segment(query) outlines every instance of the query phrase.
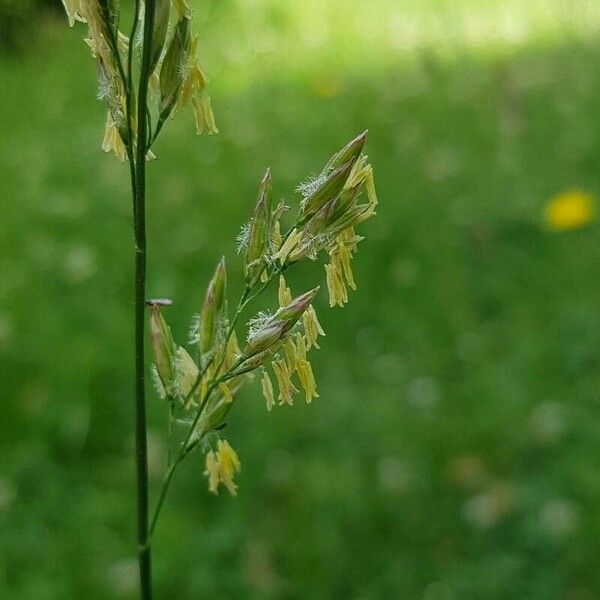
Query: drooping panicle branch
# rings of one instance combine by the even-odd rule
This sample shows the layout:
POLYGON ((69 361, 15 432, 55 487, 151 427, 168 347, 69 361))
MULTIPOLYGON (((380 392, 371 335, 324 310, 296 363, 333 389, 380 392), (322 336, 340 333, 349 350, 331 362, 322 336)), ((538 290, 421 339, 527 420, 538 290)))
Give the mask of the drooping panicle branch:
MULTIPOLYGON (((272 206, 272 174, 268 169, 259 185, 258 195, 251 219, 243 234, 245 286, 232 319, 227 313, 224 259, 220 261, 208 285, 200 314, 193 325, 191 340, 198 350, 195 360, 186 352, 184 362, 174 352, 170 369, 161 368, 187 384, 175 394, 175 417, 187 424, 184 439, 167 473, 151 525, 153 531, 176 467, 198 446, 206 449, 205 470, 211 492, 216 493, 221 483, 233 494, 237 489, 232 478, 237 469, 233 469, 219 438, 240 388, 257 370, 262 373, 261 384, 268 411, 281 404, 291 405, 298 391, 302 389, 307 403, 319 396, 308 353, 311 348, 319 348, 318 338, 325 335, 313 305, 318 287, 294 298, 282 273, 303 259, 315 259, 321 251, 327 252, 330 261, 325 267, 331 305, 343 305, 348 299, 347 286, 356 289, 350 261, 360 237, 355 234, 354 227, 374 214, 377 201, 374 191, 372 168, 362 151, 366 137, 366 131, 350 142, 328 160, 319 176, 299 187, 302 197, 294 222, 285 234, 281 234, 281 222, 287 207, 282 203, 272 206), (273 312, 260 311, 249 322, 245 345, 240 348, 235 330, 242 312, 278 278, 279 308, 273 312), (273 373, 278 389, 276 393, 269 370, 273 373), (364 190, 367 201, 360 200, 364 190), (212 440, 217 439, 216 450, 212 440)), ((157 372, 166 354, 161 348, 171 347, 170 329, 162 325, 156 328, 163 336, 162 344, 153 344, 157 372)))

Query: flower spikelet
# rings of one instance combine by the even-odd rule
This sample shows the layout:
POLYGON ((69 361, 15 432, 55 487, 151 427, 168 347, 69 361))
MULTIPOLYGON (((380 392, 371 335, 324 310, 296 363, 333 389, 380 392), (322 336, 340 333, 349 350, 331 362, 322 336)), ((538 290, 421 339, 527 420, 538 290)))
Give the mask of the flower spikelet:
POLYGON ((284 355, 286 359, 288 370, 292 373, 296 370, 297 352, 295 344, 291 336, 287 336, 284 341, 282 346, 284 355))
POLYGON ((212 449, 206 454, 205 463, 205 469, 204 473, 208 479, 208 483, 209 491, 214 494, 218 494, 218 487, 220 480, 220 469, 216 454, 212 449))
POLYGON ((320 348, 318 341, 318 336, 325 336, 325 333, 321 325, 318 320, 315 310, 312 305, 303 313, 303 323, 308 351, 313 346, 316 348, 320 348))
POLYGON ((282 266, 286 261, 290 254, 298 245, 302 237, 302 232, 294 228, 289 235, 281 245, 278 251, 274 255, 274 259, 279 261, 282 266))
POLYGON ((223 440, 219 440, 217 446, 217 455, 218 459, 220 480, 232 495, 237 495, 237 485, 234 483, 233 478, 235 473, 241 471, 241 464, 237 454, 227 441, 223 440))
POLYGON ((224 383, 219 384, 219 391, 221 392, 222 396, 226 403, 232 403, 234 399, 231 390, 227 384, 227 383, 222 382, 224 383))
POLYGON ((127 153, 126 148, 120 135, 119 130, 112 116, 110 110, 107 114, 107 118, 104 137, 102 145, 102 150, 106 152, 113 152, 118 159, 122 162, 126 161, 127 153))
POLYGON ((182 347, 178 347, 175 359, 175 389, 177 394, 182 401, 185 401, 188 396, 191 392, 195 384, 199 374, 199 369, 195 362, 188 352, 182 347))
POLYGON ((351 289, 356 290, 356 285, 353 275, 350 262, 356 249, 357 245, 363 238, 355 234, 354 229, 350 227, 341 232, 336 238, 329 251, 330 263, 325 266, 328 287, 330 299, 330 306, 343 306, 348 300, 346 285, 348 285, 351 289))
POLYGON ((329 295, 329 303, 330 307, 338 306, 342 307, 347 303, 348 299, 347 290, 342 277, 342 273, 334 262, 325 265, 326 279, 329 295))
POLYGON ((298 361, 297 371, 299 380, 305 392, 306 403, 310 403, 314 397, 318 397, 319 395, 316 390, 316 384, 313 373, 311 363, 307 360, 298 361))
POLYGON ((287 285, 284 277, 281 274, 279 280, 278 296, 279 306, 282 307, 286 306, 292 302, 292 295, 290 289, 287 285))
POLYGON ((237 454, 227 441, 220 439, 217 443, 217 448, 216 452, 211 450, 206 454, 204 474, 207 476, 209 489, 211 493, 217 494, 219 484, 223 484, 227 488, 231 495, 237 495, 237 486, 233 480, 235 473, 241 471, 241 464, 237 454))
POLYGON ((176 107, 178 109, 184 108, 191 100, 193 107, 196 125, 197 135, 202 134, 206 125, 209 135, 220 133, 216 125, 211 102, 206 90, 207 86, 207 80, 201 68, 197 57, 198 37, 194 36, 191 40, 187 54, 187 59, 183 65, 182 70, 183 79, 176 107))
POLYGON ((267 370, 263 368, 263 376, 261 380, 262 389, 263 395, 266 401, 267 410, 271 411, 275 404, 274 392, 273 387, 272 381, 267 370))
POLYGON ((281 404, 286 403, 292 406, 293 402, 293 395, 297 390, 291 380, 290 373, 284 360, 280 359, 272 362, 273 370, 277 379, 279 391, 278 398, 281 404))
POLYGON ((319 396, 316 390, 316 384, 313 373, 311 364, 307 359, 307 349, 304 336, 298 332, 296 336, 295 346, 296 350, 296 369, 300 383, 305 392, 306 402, 310 403, 314 397, 318 397, 319 396))
POLYGON ((277 252, 281 245, 283 240, 281 230, 280 222, 277 220, 273 222, 270 239, 270 249, 272 253, 277 252))

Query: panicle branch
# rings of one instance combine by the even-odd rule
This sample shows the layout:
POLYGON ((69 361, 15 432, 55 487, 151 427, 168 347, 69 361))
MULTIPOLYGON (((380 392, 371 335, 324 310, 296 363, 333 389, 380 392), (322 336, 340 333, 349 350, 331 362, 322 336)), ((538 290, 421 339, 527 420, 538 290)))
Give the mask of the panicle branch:
MULTIPOLYGON (((207 80, 197 59, 199 38, 191 33, 192 12, 186 0, 155 0, 155 7, 150 50, 150 68, 149 85, 152 92, 146 116, 149 123, 156 122, 156 126, 149 137, 146 149, 146 159, 154 158, 151 148, 167 120, 180 110, 191 104, 198 135, 207 130, 209 134, 218 133, 210 98, 207 92, 207 80)), ((137 142, 137 116, 133 113, 134 99, 139 93, 134 80, 132 64, 139 54, 136 50, 142 46, 143 30, 135 25, 142 17, 144 3, 138 2, 140 14, 134 15, 133 31, 137 33, 133 42, 119 30, 120 11, 119 0, 62 0, 71 28, 78 22, 87 24, 88 32, 85 40, 97 65, 98 77, 98 98, 106 103, 108 111, 102 148, 105 152, 112 152, 122 161, 132 158, 137 142)))
POLYGON ((176 423, 183 422, 187 430, 175 465, 199 445, 205 449, 205 471, 211 492, 216 493, 222 483, 232 494, 238 490, 232 479, 237 469, 232 469, 220 436, 241 385, 252 379, 256 370, 261 373, 261 388, 269 411, 280 404, 293 405, 295 396, 302 391, 307 404, 319 396, 308 352, 313 348, 319 348, 319 338, 325 334, 313 305, 318 287, 294 297, 282 273, 304 259, 315 260, 322 251, 328 258, 325 270, 330 306, 343 306, 348 300, 348 288, 355 290, 356 286, 350 262, 362 237, 355 234, 355 227, 375 214, 377 202, 371 164, 362 152, 367 135, 365 131, 333 155, 313 182, 299 187, 301 197, 295 217, 283 235, 282 219, 288 207, 282 202, 273 207, 271 171, 267 170, 259 185, 256 203, 244 235, 244 290, 233 315, 229 316, 226 297, 226 268, 224 258, 219 262, 207 287, 201 309, 193 328, 192 342, 196 352, 195 358, 172 341, 169 327, 158 318, 159 308, 151 305, 151 333, 159 332, 164 339, 152 343, 156 370, 160 381, 159 392, 173 404, 176 423), (249 303, 260 296, 274 280, 278 280, 278 307, 273 310, 260 310, 249 320, 245 344, 240 348, 235 329, 241 315, 249 303))

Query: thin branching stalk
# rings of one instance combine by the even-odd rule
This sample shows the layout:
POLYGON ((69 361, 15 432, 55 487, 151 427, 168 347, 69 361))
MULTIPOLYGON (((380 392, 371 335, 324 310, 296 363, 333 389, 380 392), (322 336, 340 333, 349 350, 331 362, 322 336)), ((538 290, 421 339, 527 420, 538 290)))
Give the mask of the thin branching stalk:
MULTIPOLYGON (((170 444, 171 432, 169 432, 169 439, 168 468, 161 488, 150 524, 149 533, 149 541, 152 537, 165 499, 174 474, 178 466, 193 449, 202 441, 201 437, 192 442, 193 436, 203 412, 214 390, 220 384, 239 374, 236 369, 244 362, 241 358, 223 374, 219 375, 225 359, 224 355, 216 368, 214 376, 209 384, 186 434, 185 438, 175 459, 171 460, 170 444)), ((267 289, 274 279, 284 271, 286 267, 274 269, 267 279, 259 285, 262 269, 252 282, 245 287, 227 331, 224 342, 224 347, 229 342, 241 315, 248 304, 259 296, 267 289)), ((194 384, 184 401, 185 405, 196 392, 204 375, 212 363, 212 359, 199 373, 194 384)), ((174 416, 170 415, 170 429, 171 429, 174 416)), ((287 239, 290 232, 287 232, 283 239, 287 239)))
MULTIPOLYGON (((151 553, 148 536, 148 469, 145 390, 145 356, 144 352, 145 330, 146 260, 146 229, 145 194, 147 127, 147 121, 143 117, 138 119, 138 126, 135 165, 134 212, 135 270, 135 295, 134 299, 135 325, 135 395, 136 425, 135 432, 137 491, 137 515, 138 557, 140 574, 141 596, 143 600, 150 600, 152 596, 151 585, 151 553)), ((145 115, 147 111, 147 96, 151 65, 151 51, 155 4, 155 0, 146 0, 144 16, 142 61, 138 93, 137 115, 145 115)), ((130 45, 135 42, 132 38, 130 45)))
MULTIPOLYGON (((162 485, 150 525, 149 533, 150 539, 155 528, 169 487, 173 476, 177 467, 189 453, 201 440, 199 439, 192 445, 190 444, 198 423, 202 415, 204 409, 209 400, 212 393, 219 383, 226 381, 228 377, 240 364, 236 364, 223 375, 219 377, 217 376, 222 366, 223 362, 222 360, 215 371, 215 376, 209 385, 192 422, 189 427, 184 440, 180 447, 179 453, 169 465, 165 478, 162 485)), ((246 287, 240 299, 234 316, 228 329, 224 344, 226 345, 234 331, 239 318, 247 304, 252 298, 250 295, 251 291, 251 287, 246 287)), ((189 393, 186 402, 195 394, 201 381, 203 376, 209 365, 200 372, 192 389, 189 393)))

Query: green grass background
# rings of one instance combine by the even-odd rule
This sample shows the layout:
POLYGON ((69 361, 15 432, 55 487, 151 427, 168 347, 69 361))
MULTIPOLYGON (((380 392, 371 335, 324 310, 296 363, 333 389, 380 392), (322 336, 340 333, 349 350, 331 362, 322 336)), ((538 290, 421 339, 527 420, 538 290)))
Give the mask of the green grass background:
MULTIPOLYGON (((313 358, 321 399, 267 414, 257 384, 243 391, 225 433, 244 462, 238 498, 208 495, 200 455, 191 457, 176 478, 156 534, 154 558, 156 598, 274 600, 593 600, 599 597, 600 477, 600 233, 596 222, 578 231, 550 232, 542 224, 542 209, 553 195, 572 188, 600 196, 600 12, 594 2, 549 0, 374 1, 205 0, 196 3, 196 27, 221 135, 196 138, 190 113, 178 115, 155 146, 158 160, 149 166, 149 295, 173 298, 169 316, 176 336, 182 341, 217 258, 227 255, 232 295, 240 291, 241 272, 233 239, 253 206, 257 183, 267 165, 272 167, 276 194, 295 202, 294 187, 341 145, 365 127, 381 203, 378 217, 366 224, 354 269, 359 288, 345 309, 329 310, 323 293, 316 305, 327 336, 313 358)), ((131 309, 132 247, 127 168, 100 151, 105 110, 94 99, 94 67, 82 42, 83 28, 69 31, 62 16, 38 16, 23 29, 24 50, 0 54, 0 597, 7 600, 135 599, 131 309)), ((150 390, 149 415, 152 489, 161 483, 166 409, 150 390)), ((323 270, 309 264, 289 277, 293 290, 323 282, 323 270)))

